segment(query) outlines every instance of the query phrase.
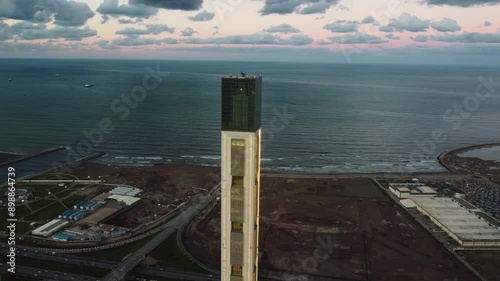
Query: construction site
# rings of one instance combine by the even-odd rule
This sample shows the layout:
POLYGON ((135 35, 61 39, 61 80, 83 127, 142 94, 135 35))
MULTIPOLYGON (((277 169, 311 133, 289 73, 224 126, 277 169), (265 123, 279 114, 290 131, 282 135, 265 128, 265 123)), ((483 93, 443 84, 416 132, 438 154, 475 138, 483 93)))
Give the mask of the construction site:
MULTIPOLYGON (((279 178, 263 177, 261 188, 260 217, 259 270, 261 276, 289 280, 293 277, 304 276, 305 280, 365 280, 388 281, 437 280, 459 280, 470 281, 479 279, 471 272, 407 213, 403 208, 381 191, 370 178, 337 179, 331 178, 295 178, 291 174, 289 178, 279 178)), ((207 215, 200 217, 192 226, 186 238, 188 249, 201 261, 217 268, 220 264, 220 206, 216 206, 207 215)))

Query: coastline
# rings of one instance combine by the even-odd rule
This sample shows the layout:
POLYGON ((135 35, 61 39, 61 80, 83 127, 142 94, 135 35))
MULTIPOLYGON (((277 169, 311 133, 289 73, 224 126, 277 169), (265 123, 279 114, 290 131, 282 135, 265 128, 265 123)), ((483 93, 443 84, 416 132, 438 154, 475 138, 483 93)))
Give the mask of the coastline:
POLYGON ((493 142, 491 143, 487 143, 479 144, 464 146, 449 150, 442 152, 437 158, 438 162, 449 171, 453 173, 457 173, 461 172, 459 171, 452 166, 448 161, 447 157, 452 156, 452 155, 457 156, 458 154, 473 150, 491 147, 498 146, 500 146, 500 142, 493 142))
MULTIPOLYGON (((288 176, 301 177, 327 177, 338 176, 342 177, 353 176, 366 176, 371 177, 384 175, 388 176, 393 175, 438 175, 452 173, 461 173, 449 161, 449 156, 456 156, 460 153, 466 152, 472 150, 496 146, 500 146, 500 142, 489 142, 491 143, 486 143, 463 146, 441 152, 436 158, 441 166, 447 170, 445 171, 418 171, 396 172, 386 172, 382 171, 378 172, 327 172, 323 173, 292 171, 287 172, 262 169, 261 173, 263 177, 284 177, 288 176)), ((138 168, 147 169, 155 166, 168 164, 170 166, 176 166, 209 167, 215 169, 220 169, 220 166, 208 166, 196 164, 176 163, 168 162, 170 163, 160 163, 149 166, 131 165, 110 165, 116 169, 127 168, 138 168)), ((5 152, 0 152, 0 164, 4 164, 25 158, 27 155, 5 152)), ((92 162, 86 162, 91 164, 95 167, 100 166, 104 167, 109 165, 92 162)))

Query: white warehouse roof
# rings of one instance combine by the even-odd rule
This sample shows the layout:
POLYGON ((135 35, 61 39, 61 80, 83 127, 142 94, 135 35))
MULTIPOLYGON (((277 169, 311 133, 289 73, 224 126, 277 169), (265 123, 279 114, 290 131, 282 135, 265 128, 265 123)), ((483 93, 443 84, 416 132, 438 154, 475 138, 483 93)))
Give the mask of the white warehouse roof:
POLYGON ((500 240, 500 230, 490 224, 484 220, 478 217, 477 213, 467 209, 451 198, 445 197, 420 197, 416 196, 411 198, 416 204, 450 231, 462 240, 500 240))
POLYGON ((57 219, 55 219, 43 225, 32 231, 33 236, 34 235, 47 237, 69 224, 69 222, 65 220, 57 219))

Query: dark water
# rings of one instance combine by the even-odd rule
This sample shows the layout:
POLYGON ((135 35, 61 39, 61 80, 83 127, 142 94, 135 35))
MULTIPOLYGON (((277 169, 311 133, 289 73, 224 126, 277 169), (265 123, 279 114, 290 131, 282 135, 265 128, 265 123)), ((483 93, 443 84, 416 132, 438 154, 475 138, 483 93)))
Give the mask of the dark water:
POLYGON ((397 65, 366 65, 244 62, 146 61, 84 60, 5 60, 0 60, 0 151, 28 154, 54 146, 69 145, 75 152, 103 151, 109 153, 99 161, 106 163, 144 165, 160 162, 181 162, 210 165, 220 165, 220 75, 243 72, 263 75, 263 169, 290 171, 341 172, 438 171, 442 169, 435 159, 441 151, 468 144, 497 141, 500 137, 499 90, 483 87, 481 93, 492 93, 481 100, 473 95, 480 82, 476 77, 492 75, 493 80, 500 81, 500 68, 478 67, 452 67, 397 65), (127 104, 120 100, 122 95, 129 95, 133 91, 140 93, 144 78, 148 73, 146 66, 155 69, 157 65, 166 76, 147 81, 151 84, 143 101, 127 104), (460 113, 448 113, 445 120, 443 115, 465 101, 469 106, 460 113), (105 127, 112 126, 113 131, 99 135, 96 130, 103 119, 105 127), (85 130, 91 133, 94 143, 86 141, 85 130), (84 88, 85 83, 95 83, 93 88, 84 88))

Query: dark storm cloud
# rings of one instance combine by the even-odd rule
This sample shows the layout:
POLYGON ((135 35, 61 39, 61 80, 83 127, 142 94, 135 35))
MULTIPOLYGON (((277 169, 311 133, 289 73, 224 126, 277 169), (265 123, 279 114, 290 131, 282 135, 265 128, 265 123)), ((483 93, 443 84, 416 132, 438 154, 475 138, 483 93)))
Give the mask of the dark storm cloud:
POLYGON ((33 22, 48 22, 54 19, 54 24, 64 26, 81 26, 85 24, 88 19, 92 18, 95 14, 86 3, 66 0, 0 0, 0 17, 11 19, 32 21, 33 22))
POLYGON ((97 13, 98 12, 104 15, 119 16, 125 16, 141 18, 147 18, 158 13, 158 10, 159 9, 143 5, 118 5, 118 0, 104 0, 101 4, 97 9, 97 13))
POLYGON ((264 8, 260 11, 262 15, 277 14, 292 14, 290 13, 306 14, 325 13, 326 10, 332 6, 338 4, 339 0, 266 0, 265 3, 264 8))
POLYGON ((191 11, 200 9, 204 0, 129 0, 129 4, 133 5, 137 5, 141 4, 152 7, 159 8, 174 10, 178 10, 191 11))
POLYGON ((455 6, 466 7, 484 5, 492 5, 499 4, 500 0, 420 0, 424 3, 431 5, 442 5, 455 6))

